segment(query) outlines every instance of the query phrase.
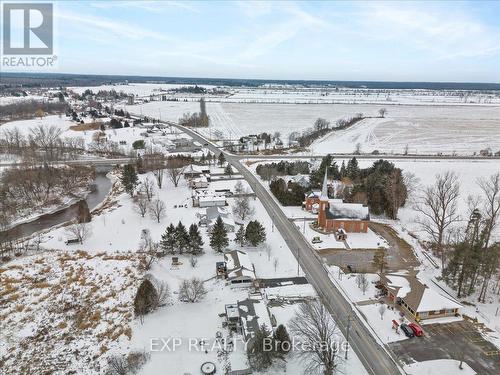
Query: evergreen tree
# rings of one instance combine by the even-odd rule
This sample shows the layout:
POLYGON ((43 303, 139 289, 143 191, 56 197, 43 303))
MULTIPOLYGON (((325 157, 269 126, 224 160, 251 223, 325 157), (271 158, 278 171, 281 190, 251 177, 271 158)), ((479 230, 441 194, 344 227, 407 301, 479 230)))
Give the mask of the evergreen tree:
POLYGON ((150 312, 154 310, 155 302, 158 298, 158 294, 155 288, 152 283, 149 279, 145 279, 141 284, 138 289, 134 301, 134 311, 136 316, 140 317, 141 323, 143 320, 143 316, 150 312))
POLYGON ((340 170, 340 174, 341 178, 343 178, 347 176, 346 167, 345 168, 345 163, 343 160, 342 163, 340 170))
POLYGON ((242 247, 244 246, 246 242, 245 235, 245 229, 243 225, 241 225, 235 235, 235 242, 241 246, 242 247))
POLYGON ((356 158, 354 157, 348 161, 346 172, 348 177, 353 181, 354 181, 358 178, 360 173, 360 169, 356 158))
POLYGON ((120 180, 126 192, 130 194, 132 196, 136 187, 138 183, 138 178, 135 169, 133 165, 128 164, 123 167, 121 175, 120 180))
POLYGON ((175 230, 175 235, 177 247, 179 249, 179 253, 181 254, 189 248, 189 244, 190 238, 185 226, 183 225, 181 221, 180 220, 175 230))
POLYGON ((232 168, 230 164, 226 164, 228 165, 225 167, 224 173, 225 175, 232 176, 233 172, 232 168))
POLYGON ((277 328, 274 334, 274 338, 276 342, 277 351, 282 354, 284 354, 288 353, 291 347, 291 342, 290 337, 284 325, 280 324, 277 328))
POLYGON ((218 163, 220 167, 222 167, 226 161, 224 154, 221 152, 218 157, 218 163))
POLYGON ((164 234, 162 234, 160 244, 161 249, 166 253, 170 254, 174 254, 176 249, 176 230, 175 226, 171 223, 166 229, 164 234))
POLYGON ((205 164, 206 163, 206 159, 205 154, 202 154, 201 159, 200 157, 200 162, 201 164, 205 164))
POLYGON ((261 243, 263 243, 266 239, 266 234, 265 229, 262 225, 261 223, 256 220, 254 221, 250 221, 247 226, 246 228, 245 235, 245 239, 253 246, 257 246, 261 243))
POLYGON ((221 252, 227 247, 229 243, 227 235, 227 231, 222 220, 220 216, 219 216, 216 221, 214 225, 210 234, 210 245, 216 252, 221 252))
POLYGON ((251 368, 259 371, 264 370, 268 368, 272 365, 274 359, 279 356, 275 350, 274 340, 268 328, 263 324, 260 328, 255 334, 248 346, 248 356, 251 368))
POLYGON ((189 244, 190 252, 195 255, 199 254, 202 252, 203 246, 203 242, 198 226, 195 224, 191 224, 190 228, 189 229, 189 244))

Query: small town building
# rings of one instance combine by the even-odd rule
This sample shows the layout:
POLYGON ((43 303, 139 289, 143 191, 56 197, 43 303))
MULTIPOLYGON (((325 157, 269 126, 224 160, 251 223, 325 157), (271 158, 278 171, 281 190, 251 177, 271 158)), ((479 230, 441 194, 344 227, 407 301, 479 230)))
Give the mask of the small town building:
POLYGON ((430 288, 419 280, 416 275, 406 274, 395 273, 391 274, 380 274, 379 286, 390 302, 401 306, 402 310, 408 314, 417 321, 428 319, 456 316, 459 312, 461 305, 455 300, 444 293, 440 293, 430 288))
POLYGON ((188 184, 189 186, 190 187, 194 189, 204 189, 208 187, 209 185, 209 183, 208 178, 203 175, 199 177, 191 179, 188 184))
POLYGON ((220 270, 225 269, 223 276, 231 285, 246 286, 250 286, 255 279, 255 274, 254 267, 247 253, 238 250, 235 250, 224 253, 224 264, 223 268, 220 264, 216 265, 217 269, 217 274, 220 275, 220 270))
POLYGON ((308 193, 307 193, 305 201, 303 203, 303 208, 307 210, 308 211, 313 211, 314 205, 316 205, 316 208, 319 207, 319 199, 321 195, 321 190, 313 190, 308 193))
POLYGON ((355 203, 346 203, 339 199, 330 199, 328 196, 328 185, 327 174, 325 171, 325 175, 322 189, 318 204, 319 203, 317 223, 320 228, 326 232, 336 232, 341 229, 348 233, 366 233, 368 230, 368 223, 370 219, 368 207, 355 203))

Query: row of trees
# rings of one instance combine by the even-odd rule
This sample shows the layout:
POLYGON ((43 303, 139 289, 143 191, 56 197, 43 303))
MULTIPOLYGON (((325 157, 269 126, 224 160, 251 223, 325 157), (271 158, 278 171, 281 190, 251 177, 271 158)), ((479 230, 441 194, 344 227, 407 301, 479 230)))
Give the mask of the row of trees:
POLYGON ((330 122, 322 118, 318 118, 315 122, 312 129, 307 130, 303 132, 299 137, 295 135, 293 140, 298 142, 301 147, 306 147, 312 144, 314 140, 315 140, 323 136, 332 131, 344 129, 351 126, 355 124, 364 118, 362 113, 360 113, 348 119, 339 119, 336 123, 334 127, 330 127, 330 122))
POLYGON ((27 210, 34 211, 46 205, 59 203, 63 197, 71 195, 75 193, 80 189, 88 187, 94 177, 94 172, 93 168, 81 166, 51 167, 47 165, 45 167, 19 168, 11 168, 6 170, 2 175, 0 181, 0 210, 3 215, 9 216, 27 210))
POLYGON ((54 125, 38 125, 30 128, 29 133, 25 135, 16 127, 0 131, 0 149, 2 149, 7 153, 21 156, 25 162, 49 162, 60 159, 64 157, 73 158, 80 154, 84 151, 85 147, 84 139, 81 137, 68 137, 62 138, 62 129, 54 125))
POLYGON ((279 179, 272 180, 269 185, 271 191, 281 204, 285 206, 301 206, 304 200, 305 194, 309 189, 298 184, 294 183, 287 184, 283 178, 277 178, 279 179))
POLYGON ((281 161, 279 162, 275 162, 264 164, 259 164, 256 169, 256 173, 264 180, 270 180, 278 176, 285 176, 301 174, 310 174, 310 166, 309 162, 305 161, 281 161))
POLYGON ((188 231, 181 221, 179 221, 176 227, 171 223, 166 229, 164 233, 161 237, 160 246, 160 250, 165 254, 179 254, 188 253, 194 255, 200 255, 203 251, 203 241, 198 226, 195 224, 191 224, 188 231))

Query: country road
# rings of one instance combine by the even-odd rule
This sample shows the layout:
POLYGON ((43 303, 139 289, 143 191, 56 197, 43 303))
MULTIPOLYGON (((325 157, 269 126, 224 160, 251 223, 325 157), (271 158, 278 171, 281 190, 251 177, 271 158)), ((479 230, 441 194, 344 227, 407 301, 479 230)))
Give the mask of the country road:
MULTIPOLYGON (((331 281, 319 257, 293 224, 286 216, 270 194, 260 183, 257 179, 240 161, 240 157, 225 152, 226 160, 244 176, 267 211, 291 251, 298 260, 300 265, 304 271, 309 282, 320 296, 343 334, 347 337, 347 322, 350 317, 350 327, 349 342, 351 347, 355 352, 369 374, 383 375, 398 374, 404 373, 400 366, 395 362, 387 351, 377 342, 368 329, 354 312, 350 303, 331 281)), ((194 139, 216 153, 220 152, 219 148, 194 131, 178 125, 172 124, 188 134, 194 139)))

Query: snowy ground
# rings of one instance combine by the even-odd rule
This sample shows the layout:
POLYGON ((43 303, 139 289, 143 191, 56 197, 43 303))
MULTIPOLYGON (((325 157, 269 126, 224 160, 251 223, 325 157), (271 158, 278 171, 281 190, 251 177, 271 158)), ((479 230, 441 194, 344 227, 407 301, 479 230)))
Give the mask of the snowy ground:
MULTIPOLYGON (((77 125, 72 119, 63 115, 49 115, 42 118, 36 118, 28 120, 11 121, 0 126, 0 136, 3 130, 11 130, 15 128, 19 129, 26 138, 30 135, 30 130, 38 126, 55 126, 62 130, 61 138, 82 138, 87 148, 93 141, 93 135, 101 130, 94 130, 78 131, 70 129, 70 127, 77 125)), ((164 143, 168 145, 172 139, 185 138, 188 136, 176 129, 171 129, 167 128, 164 133, 159 131, 155 133, 149 133, 147 138, 141 135, 146 132, 146 128, 134 127, 127 128, 109 129, 105 131, 107 140, 118 143, 125 142, 119 146, 123 153, 127 153, 131 151, 133 142, 137 140, 144 140, 147 148, 151 145, 154 148, 162 148, 164 143)), ((96 119, 97 123, 103 119, 96 119)))
MULTIPOLYGON (((151 353, 151 359, 142 370, 141 374, 157 374, 167 366, 172 373, 197 372, 202 362, 211 361, 217 364, 218 368, 222 368, 228 359, 218 356, 216 351, 192 351, 182 348, 174 352, 151 352, 151 340, 172 337, 177 337, 185 340, 189 338, 201 338, 214 339, 216 332, 222 330, 222 319, 217 315, 224 311, 224 304, 234 303, 247 297, 247 290, 229 288, 221 281, 213 279, 204 283, 209 293, 204 300, 194 305, 178 301, 176 294, 180 281, 195 276, 207 281, 215 275, 215 263, 223 257, 209 248, 207 235, 202 228, 205 253, 199 257, 196 267, 191 266, 189 256, 179 255, 180 265, 172 267, 170 257, 161 258, 148 273, 168 283, 173 293, 170 304, 147 316, 143 324, 127 315, 127 336, 106 344, 108 355, 135 350, 144 350, 151 353)), ((92 235, 81 245, 68 246, 63 243, 67 236, 65 228, 57 228, 45 233, 42 248, 55 250, 54 256, 82 254, 92 260, 85 269, 102 257, 115 256, 124 252, 128 257, 137 254, 142 229, 148 228, 156 242, 170 221, 176 224, 180 219, 186 226, 198 221, 196 214, 203 209, 191 207, 191 192, 183 178, 178 188, 174 188, 170 181, 164 181, 164 187, 155 194, 167 204, 167 216, 158 223, 147 215, 144 219, 133 209, 131 197, 115 188, 112 203, 91 221, 92 235), (172 208, 187 204, 188 208, 172 208)), ((250 219, 258 219, 265 226, 267 233, 266 244, 256 248, 244 247, 255 267, 257 276, 267 278, 297 275, 297 263, 278 231, 272 228, 271 220, 258 200, 252 200, 251 204, 256 211, 250 219)), ((101 349, 94 342, 75 337, 75 345, 79 345, 86 353, 101 349)), ((35 272, 28 267, 29 257, 9 264, 17 272, 35 272)), ((234 352, 228 357, 234 368, 245 368, 245 356, 234 352)), ((131 301, 137 282, 137 271, 134 272, 134 285, 129 286, 126 299, 120 299, 117 303, 127 303, 130 313, 131 301)), ((344 368, 356 369, 356 373, 364 373, 357 357, 351 355, 344 368)), ((291 360, 287 367, 287 373, 300 374, 303 368, 300 361, 291 360)), ((236 181, 218 181, 211 184, 211 189, 222 188, 233 188, 236 181)), ((288 297, 296 291, 282 286, 283 290, 268 290, 272 294, 288 297)), ((105 268, 106 272, 123 272, 103 264, 99 267, 105 268)), ((268 374, 281 374, 283 369, 272 369, 268 374)), ((130 279, 119 277, 116 282, 130 283, 130 279)), ((40 256, 41 265, 51 261, 44 256, 40 256)), ((300 293, 310 296, 315 294, 309 289, 300 293)), ((289 318, 293 315, 293 310, 285 309, 289 318)), ((230 212, 234 200, 230 198, 228 208, 230 212)), ((288 321, 278 317, 278 324, 288 321)), ((107 356, 102 355, 101 365, 107 356)), ((82 366, 76 360, 74 366, 82 366)), ((232 250, 238 247, 231 243, 232 250)), ((235 234, 229 234, 231 240, 235 234)), ((220 167, 213 170, 220 171, 220 167)))
POLYGON ((0 278, 2 305, 0 323, 0 356, 4 359, 3 374, 32 373, 64 373, 71 371, 81 374, 94 374, 100 372, 106 364, 106 359, 109 353, 126 351, 132 331, 130 327, 133 317, 132 303, 134 291, 138 284, 138 254, 121 252, 101 252, 92 254, 82 251, 59 251, 41 253, 14 260, 0 268, 0 278))
POLYGON ((439 153, 465 155, 478 154, 480 150, 490 148, 494 152, 500 151, 500 122, 498 118, 499 112, 497 108, 477 108, 471 112, 478 118, 473 118, 467 113, 461 113, 462 107, 453 108, 444 113, 436 110, 432 113, 428 113, 424 110, 414 117, 408 114, 397 116, 397 113, 391 113, 389 118, 367 118, 344 130, 336 132, 332 132, 314 143, 311 148, 316 154, 339 153, 352 153, 359 142, 362 152, 370 153, 375 150, 385 153, 397 153, 402 154, 406 151, 411 154, 435 154, 439 153))
POLYGON ((404 366, 405 372, 409 375, 432 375, 453 374, 457 373, 465 375, 474 375, 477 373, 466 363, 462 364, 462 369, 459 368, 460 364, 460 361, 449 359, 440 359, 438 360, 433 360, 421 362, 417 362, 409 365, 404 366))
MULTIPOLYGON (((357 142, 361 143, 363 153, 377 149, 382 152, 403 153, 407 144, 409 153, 456 153, 470 155, 490 146, 494 152, 500 150, 500 143, 495 136, 499 134, 500 106, 475 106, 472 111, 471 106, 433 106, 400 105, 388 107, 387 119, 373 118, 367 119, 344 131, 332 133, 313 145, 312 149, 316 153, 341 152, 353 152, 357 142)), ((207 111, 211 119, 211 127, 199 130, 212 138, 219 138, 221 134, 224 138, 236 139, 244 135, 279 131, 286 145, 289 134, 294 131, 301 132, 313 126, 315 120, 319 117, 325 118, 334 124, 338 119, 351 117, 358 113, 362 113, 366 116, 377 116, 381 105, 365 104, 278 104, 207 102, 207 111)), ((178 102, 152 102, 141 105, 125 106, 126 111, 157 117, 161 116, 163 120, 177 121, 185 113, 199 112, 198 102, 178 102)))

